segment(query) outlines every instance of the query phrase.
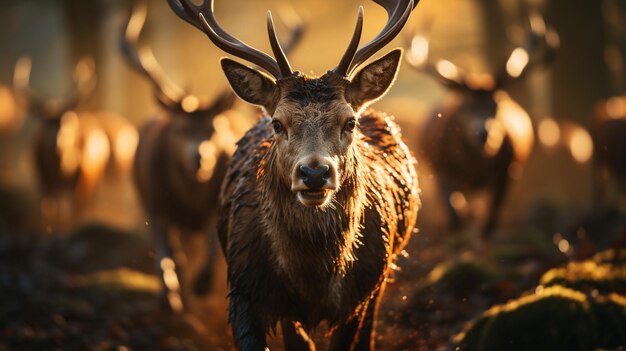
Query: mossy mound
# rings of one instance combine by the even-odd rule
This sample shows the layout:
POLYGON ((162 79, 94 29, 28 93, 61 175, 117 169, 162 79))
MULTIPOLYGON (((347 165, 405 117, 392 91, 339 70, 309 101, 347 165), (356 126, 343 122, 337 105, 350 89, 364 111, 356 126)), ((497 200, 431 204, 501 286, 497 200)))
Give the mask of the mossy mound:
POLYGON ((618 253, 602 253, 587 261, 570 263, 563 267, 550 270, 541 278, 541 284, 530 294, 511 301, 505 304, 493 306, 468 326, 454 339, 460 349, 465 351, 515 350, 580 350, 613 349, 626 345, 626 297, 618 292, 625 286, 626 274, 622 257, 626 257, 625 252, 618 253))
POLYGON ((532 259, 540 259, 546 261, 553 261, 555 257, 559 257, 560 253, 553 243, 551 238, 547 236, 542 232, 535 230, 519 230, 515 235, 511 235, 507 237, 498 239, 493 246, 491 253, 494 258, 510 263, 525 261, 532 259))
POLYGON ((545 273, 540 280, 540 285, 545 286, 561 285, 585 292, 592 292, 596 290, 603 293, 617 292, 622 294, 626 293, 626 250, 617 251, 611 250, 597 254, 589 260, 578 262, 570 262, 566 266, 552 269, 545 273))
POLYGON ((435 267, 430 273, 424 287, 429 288, 437 287, 451 290, 460 295, 465 295, 479 291, 484 290, 485 286, 495 281, 499 274, 487 265, 477 261, 457 261, 459 262, 441 264, 435 267))
POLYGON ((93 290, 103 290, 115 292, 122 291, 127 291, 149 293, 156 294, 160 291, 159 279, 155 276, 136 271, 124 267, 118 269, 101 271, 89 274, 72 276, 66 281, 67 285, 74 288, 79 288, 93 290))

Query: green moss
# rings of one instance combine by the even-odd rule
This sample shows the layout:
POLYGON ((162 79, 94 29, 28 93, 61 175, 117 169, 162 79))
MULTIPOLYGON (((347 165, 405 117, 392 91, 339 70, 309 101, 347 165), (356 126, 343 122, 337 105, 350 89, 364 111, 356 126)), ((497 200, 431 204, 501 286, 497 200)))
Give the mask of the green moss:
POLYGON ((621 258, 626 257, 623 252, 617 255, 613 253, 603 253, 587 261, 569 263, 563 267, 552 269, 544 274, 539 285, 533 293, 491 308, 466 327, 464 331, 455 338, 460 350, 475 351, 514 350, 592 350, 601 348, 608 349, 626 345, 626 297, 619 293, 626 285, 626 266, 621 258))
POLYGON ((622 249, 618 250, 609 250, 601 252, 595 255, 592 259, 594 262, 601 263, 622 264, 626 264, 626 249, 622 249))
POLYGON ((462 350, 472 351, 503 350, 582 350, 589 350, 592 343, 591 321, 588 303, 584 295, 562 287, 555 287, 545 290, 542 294, 526 296, 503 305, 496 306, 487 311, 472 325, 463 333, 456 337, 457 342, 462 350))
POLYGON ((626 292, 626 265, 623 259, 626 255, 626 251, 617 254, 612 250, 598 254, 590 260, 579 262, 570 262, 566 266, 551 269, 543 275, 540 281, 541 285, 546 286, 561 285, 584 291, 591 291, 595 289, 605 292, 626 292))
POLYGON ((440 264, 433 269, 428 276, 423 288, 438 286, 444 287, 461 295, 465 295, 471 292, 480 290, 484 285, 495 281, 498 277, 498 273, 485 264, 478 261, 459 261, 457 262, 440 264))

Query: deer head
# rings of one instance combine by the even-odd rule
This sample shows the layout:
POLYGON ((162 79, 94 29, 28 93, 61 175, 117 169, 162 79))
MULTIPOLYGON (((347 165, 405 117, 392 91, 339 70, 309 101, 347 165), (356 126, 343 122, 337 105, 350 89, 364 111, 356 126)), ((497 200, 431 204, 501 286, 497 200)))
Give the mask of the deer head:
POLYGON ((520 79, 533 65, 553 59, 559 45, 559 35, 551 28, 547 26, 541 14, 532 11, 528 18, 528 28, 524 44, 513 49, 502 65, 492 74, 478 74, 469 72, 447 60, 439 60, 433 63, 429 59, 429 40, 425 35, 415 34, 411 40, 407 62, 417 70, 428 70, 437 80, 450 89, 452 93, 442 109, 442 115, 453 115, 456 124, 465 133, 463 136, 468 145, 486 150, 488 154, 495 154, 504 134, 508 133, 513 139, 519 158, 525 159, 530 151, 526 144, 532 143, 532 125, 526 112, 503 91, 508 85, 520 79))
POLYGON ((322 207, 330 203, 334 193, 353 178, 359 156, 355 143, 358 133, 358 119, 361 112, 370 104, 384 95, 393 83, 399 67, 402 50, 396 49, 357 70, 367 60, 397 35, 405 24, 414 6, 414 0, 374 0, 388 12, 388 20, 382 31, 371 41, 359 49, 363 20, 363 8, 359 9, 356 27, 348 47, 337 66, 320 77, 310 77, 293 70, 276 36, 271 12, 267 12, 267 29, 274 58, 251 47, 227 33, 218 23, 213 12, 213 1, 205 0, 199 7, 188 0, 167 0, 178 16, 204 32, 214 44, 228 53, 257 65, 272 76, 227 58, 221 59, 221 66, 232 88, 239 97, 251 104, 261 106, 271 118, 271 148, 268 160, 278 189, 293 193, 301 204, 311 207, 322 207))
POLYGON ((16 64, 14 80, 14 88, 26 99, 30 109, 36 116, 53 123, 59 123, 63 114, 76 108, 79 104, 87 99, 94 93, 96 85, 95 70, 95 65, 93 59, 89 58, 85 58, 79 61, 74 68, 73 75, 74 86, 68 96, 60 100, 45 99, 38 95, 30 86, 30 76, 32 65, 30 58, 24 56, 16 64))

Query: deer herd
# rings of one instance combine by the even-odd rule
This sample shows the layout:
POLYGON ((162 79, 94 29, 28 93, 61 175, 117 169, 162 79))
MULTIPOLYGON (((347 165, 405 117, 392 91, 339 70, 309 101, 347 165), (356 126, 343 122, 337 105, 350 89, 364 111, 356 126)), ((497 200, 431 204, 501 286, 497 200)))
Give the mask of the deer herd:
MULTIPOLYGON (((307 26, 301 21, 291 21, 288 40, 279 40, 271 12, 267 11, 267 32, 272 54, 260 51, 229 34, 215 17, 213 0, 196 4, 190 0, 166 0, 176 15, 206 35, 213 46, 251 66, 224 57, 219 64, 231 88, 211 100, 197 96, 171 82, 148 44, 138 44, 147 13, 146 1, 138 1, 120 33, 121 53, 129 65, 152 85, 158 112, 138 130, 123 117, 80 107, 93 93, 96 84, 94 61, 78 61, 73 76, 75 87, 64 101, 44 100, 28 86, 31 63, 26 57, 17 62, 13 87, 0 87, 0 133, 13 133, 27 116, 36 116, 39 126, 32 146, 41 195, 42 226, 62 231, 67 220, 76 216, 104 177, 132 173, 154 245, 156 270, 161 280, 163 304, 176 312, 187 308, 186 258, 180 244, 196 233, 207 239, 206 255, 194 278, 193 290, 200 295, 211 289, 219 247, 227 263, 228 316, 237 349, 262 350, 267 348, 266 335, 280 325, 287 350, 315 350, 310 332, 323 321, 331 332, 330 350, 372 350, 378 309, 396 258, 415 231, 420 200, 416 157, 431 167, 452 227, 460 228, 459 196, 486 189, 492 198, 482 231, 485 240, 494 233, 511 178, 518 175, 531 153, 534 142, 533 118, 502 89, 537 63, 552 58, 558 47, 558 36, 546 25, 530 27, 525 44, 512 51, 500 70, 490 75, 474 75, 446 60, 431 63, 426 52, 418 63, 411 54, 407 61, 414 69, 431 74, 449 90, 449 96, 434 110, 416 140, 404 141, 394 118, 369 106, 389 92, 400 70, 401 48, 374 57, 401 32, 419 0, 374 0, 387 14, 387 23, 371 41, 361 45, 364 17, 363 7, 358 10, 354 31, 339 62, 322 75, 313 76, 294 69, 287 56, 300 40, 307 26), (257 108, 261 117, 255 120, 234 107, 237 97, 257 108)), ((619 188, 625 185, 624 142, 626 98, 614 98, 598 106, 598 122, 593 134, 595 166, 619 188)), ((429 42, 418 33, 412 46, 429 42)))

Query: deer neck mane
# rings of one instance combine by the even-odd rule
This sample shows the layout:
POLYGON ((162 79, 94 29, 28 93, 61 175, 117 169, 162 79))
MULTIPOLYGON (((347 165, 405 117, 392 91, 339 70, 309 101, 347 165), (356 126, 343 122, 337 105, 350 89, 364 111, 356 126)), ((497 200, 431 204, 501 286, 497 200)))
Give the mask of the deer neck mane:
POLYGON ((341 187, 334 195, 332 202, 323 208, 307 208, 299 202, 288 184, 284 183, 276 166, 274 148, 270 147, 259 166, 258 181, 260 192, 260 208, 264 234, 269 240, 274 259, 280 272, 293 280, 304 279, 311 281, 311 276, 330 275, 343 275, 355 260, 354 249, 360 242, 360 228, 366 206, 366 197, 365 186, 358 178, 362 168, 356 144, 354 147, 354 152, 347 164, 341 187))

